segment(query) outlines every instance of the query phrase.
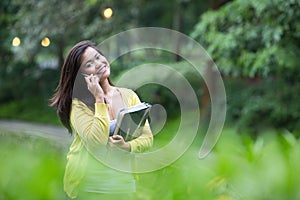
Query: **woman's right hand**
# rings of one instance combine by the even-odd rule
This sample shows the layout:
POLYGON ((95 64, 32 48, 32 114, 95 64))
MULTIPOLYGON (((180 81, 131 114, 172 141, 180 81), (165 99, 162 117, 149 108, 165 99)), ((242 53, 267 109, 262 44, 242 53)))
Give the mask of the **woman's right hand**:
POLYGON ((103 90, 100 85, 99 83, 100 79, 98 76, 92 74, 90 75, 85 77, 85 82, 86 80, 88 90, 91 92, 95 99, 95 102, 98 103, 103 103, 104 101, 104 94, 103 90))

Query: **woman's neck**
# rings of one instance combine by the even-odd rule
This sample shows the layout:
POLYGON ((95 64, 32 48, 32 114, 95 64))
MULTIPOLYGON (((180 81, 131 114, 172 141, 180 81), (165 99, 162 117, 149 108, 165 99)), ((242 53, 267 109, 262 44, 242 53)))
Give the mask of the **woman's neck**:
POLYGON ((114 88, 112 85, 111 86, 108 80, 109 79, 105 79, 104 81, 100 83, 100 87, 101 86, 103 91, 105 95, 108 95, 114 88))

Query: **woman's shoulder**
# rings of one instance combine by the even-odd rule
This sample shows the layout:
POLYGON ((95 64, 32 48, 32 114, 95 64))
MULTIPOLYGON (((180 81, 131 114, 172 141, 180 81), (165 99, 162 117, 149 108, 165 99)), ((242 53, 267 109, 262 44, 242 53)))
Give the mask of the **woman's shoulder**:
POLYGON ((118 90, 123 94, 127 96, 136 95, 136 93, 131 89, 127 88, 117 87, 118 90))
POLYGON ((128 106, 132 106, 137 104, 140 103, 139 97, 138 96, 132 89, 124 88, 117 88, 120 92, 124 100, 128 106))

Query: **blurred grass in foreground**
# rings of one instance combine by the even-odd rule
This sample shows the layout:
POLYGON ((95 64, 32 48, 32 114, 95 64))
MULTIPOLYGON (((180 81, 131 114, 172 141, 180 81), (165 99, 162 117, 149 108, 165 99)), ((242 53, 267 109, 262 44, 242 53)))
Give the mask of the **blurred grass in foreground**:
MULTIPOLYGON (((271 199, 300 199, 300 145, 298 140, 288 133, 278 133, 274 131, 267 131, 255 140, 245 136, 235 134, 232 128, 225 128, 219 141, 213 151, 206 159, 198 160, 198 153, 201 143, 202 135, 197 136, 194 142, 184 155, 171 165, 158 171, 138 175, 137 199, 148 200, 161 199, 165 200, 182 199, 226 200, 245 199, 254 200, 271 199)), ((11 135, 7 134, 0 134, 0 156, 1 160, 0 171, 0 199, 64 199, 62 180, 66 161, 67 148, 62 148, 49 143, 42 139, 16 134, 11 135)), ((170 137, 156 135, 155 141, 161 145, 168 142, 170 137)), ((179 123, 175 122, 168 124, 166 130, 175 130, 179 123)))
POLYGON ((63 185, 62 183, 65 164, 65 150, 54 144, 51 144, 46 140, 20 133, 5 133, 1 132, 0 137, 0 157, 1 161, 0 170, 0 199, 7 200, 13 200, 22 199, 26 200, 43 199, 64 199, 63 185))

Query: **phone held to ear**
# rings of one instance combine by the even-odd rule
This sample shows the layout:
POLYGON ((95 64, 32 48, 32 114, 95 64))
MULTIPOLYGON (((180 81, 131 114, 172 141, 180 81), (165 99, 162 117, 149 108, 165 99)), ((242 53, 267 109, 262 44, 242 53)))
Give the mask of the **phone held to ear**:
POLYGON ((91 76, 89 75, 84 73, 80 73, 85 77, 91 76))

